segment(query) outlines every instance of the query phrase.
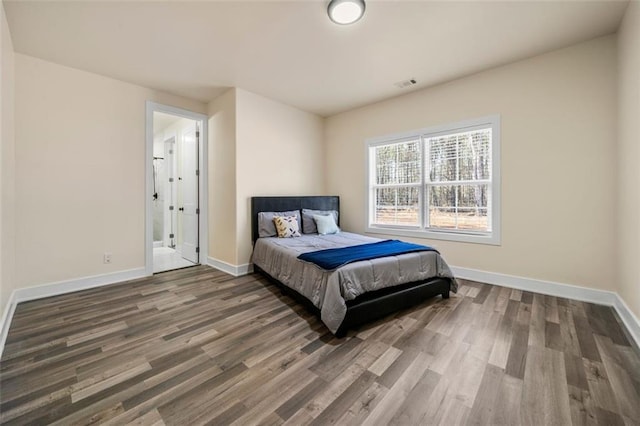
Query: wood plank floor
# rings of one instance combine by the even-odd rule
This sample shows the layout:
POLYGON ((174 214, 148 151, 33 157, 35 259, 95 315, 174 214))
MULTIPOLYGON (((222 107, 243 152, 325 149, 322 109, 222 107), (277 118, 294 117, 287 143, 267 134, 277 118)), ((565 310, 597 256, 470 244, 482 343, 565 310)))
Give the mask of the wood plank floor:
POLYGON ((414 308, 350 332, 346 338, 336 340, 319 321, 258 274, 234 278, 204 265, 121 284, 20 304, 16 309, 0 367, 0 423, 5 424, 146 424, 163 425, 224 424, 341 424, 628 425, 640 425, 640 358, 612 308, 461 280, 460 292, 445 300, 438 296, 414 308))

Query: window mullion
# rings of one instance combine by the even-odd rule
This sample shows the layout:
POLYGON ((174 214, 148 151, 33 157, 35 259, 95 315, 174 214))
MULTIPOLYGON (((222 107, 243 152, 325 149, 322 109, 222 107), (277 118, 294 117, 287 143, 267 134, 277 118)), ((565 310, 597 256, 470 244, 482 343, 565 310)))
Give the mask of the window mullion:
MULTIPOLYGON (((456 138, 456 181, 460 181, 460 138, 460 134, 456 138)), ((456 186, 454 191, 455 197, 454 207, 455 207, 454 211, 455 223, 455 229, 459 229, 458 224, 458 214, 459 194, 459 190, 460 186, 456 186)))
POLYGON ((455 196, 455 205, 454 209, 455 221, 455 229, 459 229, 458 222, 458 212, 459 194, 460 186, 456 184, 454 192, 455 196))
POLYGON ((397 187, 396 190, 394 192, 394 219, 397 224, 398 221, 398 192, 397 187))
POLYGON ((429 193, 430 185, 429 187, 431 173, 430 142, 429 138, 422 137, 422 142, 421 146, 423 150, 423 156, 421 164, 424 171, 422 182, 422 186, 423 206, 422 211, 423 219, 421 224, 424 229, 430 228, 430 217, 429 213, 430 205, 429 193))

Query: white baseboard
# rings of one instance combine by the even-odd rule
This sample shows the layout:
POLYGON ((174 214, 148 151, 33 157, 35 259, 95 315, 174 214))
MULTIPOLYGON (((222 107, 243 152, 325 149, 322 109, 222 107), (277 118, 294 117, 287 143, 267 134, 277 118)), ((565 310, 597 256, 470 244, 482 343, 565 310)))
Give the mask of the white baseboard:
POLYGON ((1 359, 11 322, 16 307, 16 303, 14 299, 15 292, 12 292, 10 297, 4 310, 0 325, 0 359, 1 359))
POLYGON ((623 322, 627 329, 629 333, 633 338, 638 348, 640 348, 640 320, 639 320, 620 296, 616 294, 616 298, 613 305, 623 322))
POLYGON ((554 282, 490 272, 460 267, 451 266, 450 269, 457 278, 466 279, 506 287, 575 300, 610 306, 616 310, 636 344, 640 347, 640 322, 619 295, 614 292, 554 282))
POLYGON ((134 269, 99 275, 84 277, 76 279, 57 282, 14 290, 16 303, 38 299, 88 289, 135 279, 147 276, 145 272, 145 268, 134 269))
POLYGON ((208 265, 219 270, 227 273, 236 277, 244 275, 253 272, 253 264, 234 265, 208 256, 207 261, 208 265))
POLYGON ((466 268, 451 266, 451 269, 455 276, 464 279, 475 281, 528 291, 542 294, 588 302, 613 306, 617 294, 613 292, 583 287, 567 284, 522 277, 484 271, 466 268))
POLYGON ((154 241, 153 244, 153 248, 160 248, 164 246, 164 242, 162 241, 154 241))
POLYGON ((0 326, 0 357, 1 357, 12 318, 17 304, 22 302, 54 296, 93 288, 122 282, 134 279, 146 277, 145 268, 134 269, 99 275, 92 276, 40 285, 31 287, 16 289, 12 292, 4 312, 0 326))

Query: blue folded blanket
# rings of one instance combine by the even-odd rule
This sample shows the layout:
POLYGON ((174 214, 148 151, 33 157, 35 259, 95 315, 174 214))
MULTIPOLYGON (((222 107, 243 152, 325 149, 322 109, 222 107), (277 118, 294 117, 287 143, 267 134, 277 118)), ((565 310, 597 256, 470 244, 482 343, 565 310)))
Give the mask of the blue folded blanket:
POLYGON ((404 254, 423 251, 438 251, 432 247, 404 242, 399 240, 384 240, 377 242, 368 244, 358 245, 340 248, 328 249, 305 253, 298 256, 298 259, 313 263, 326 270, 333 270, 350 263, 354 262, 404 254))

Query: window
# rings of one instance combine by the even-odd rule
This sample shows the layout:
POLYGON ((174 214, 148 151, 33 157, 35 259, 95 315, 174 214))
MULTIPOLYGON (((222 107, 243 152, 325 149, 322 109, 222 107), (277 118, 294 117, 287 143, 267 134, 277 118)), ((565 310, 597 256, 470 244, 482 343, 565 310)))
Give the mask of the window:
POLYGON ((500 125, 498 116, 484 118, 375 139, 367 141, 369 183, 368 188, 368 232, 414 236, 430 238, 500 245, 499 220, 500 193, 499 162, 500 125))

